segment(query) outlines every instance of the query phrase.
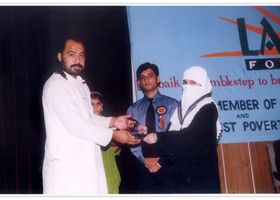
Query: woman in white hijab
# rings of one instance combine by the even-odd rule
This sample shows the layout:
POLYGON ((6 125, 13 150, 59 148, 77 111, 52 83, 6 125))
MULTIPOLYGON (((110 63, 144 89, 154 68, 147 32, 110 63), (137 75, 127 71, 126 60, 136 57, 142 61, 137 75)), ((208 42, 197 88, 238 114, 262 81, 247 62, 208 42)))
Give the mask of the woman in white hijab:
POLYGON ((211 96, 212 87, 206 70, 199 66, 193 66, 185 70, 183 77, 183 93, 180 102, 171 119, 171 125, 168 132, 160 133, 152 133, 145 137, 141 144, 144 156, 166 156, 170 161, 170 168, 174 174, 169 179, 173 179, 176 193, 220 193, 220 186, 217 151, 217 143, 221 128, 218 117, 218 108, 211 96))

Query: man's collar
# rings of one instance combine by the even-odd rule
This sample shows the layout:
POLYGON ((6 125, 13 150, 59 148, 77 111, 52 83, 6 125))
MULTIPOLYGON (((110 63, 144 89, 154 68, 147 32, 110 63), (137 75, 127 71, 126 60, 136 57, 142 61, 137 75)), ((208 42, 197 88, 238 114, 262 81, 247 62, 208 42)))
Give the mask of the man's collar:
POLYGON ((78 75, 75 79, 72 75, 71 75, 65 71, 63 72, 66 74, 66 78, 69 80, 75 81, 84 82, 84 81, 81 76, 78 75))
POLYGON ((156 99, 162 94, 158 91, 157 92, 153 97, 149 97, 145 95, 144 96, 147 100, 151 98, 156 99))

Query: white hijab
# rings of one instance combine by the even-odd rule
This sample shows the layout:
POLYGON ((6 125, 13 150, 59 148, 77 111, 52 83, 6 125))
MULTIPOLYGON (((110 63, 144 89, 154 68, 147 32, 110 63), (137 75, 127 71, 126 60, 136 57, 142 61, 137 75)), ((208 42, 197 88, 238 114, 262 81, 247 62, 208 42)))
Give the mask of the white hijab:
MULTIPOLYGON (((214 100, 211 96, 206 94, 211 94, 212 86, 208 77, 207 72, 205 69, 199 66, 192 66, 184 71, 183 80, 187 79, 192 80, 196 82, 201 84, 201 86, 193 85, 189 85, 187 84, 182 86, 183 90, 181 101, 181 109, 177 108, 171 118, 171 125, 169 130, 180 130, 189 126, 197 112, 205 105, 213 102, 217 106, 214 100), (190 106, 200 98, 202 98, 191 111, 187 114, 185 118, 183 118, 189 108, 190 110, 190 106), (179 111, 183 119, 181 123, 178 115, 179 111)), ((216 123, 217 127, 217 138, 219 137, 221 130, 221 125, 218 118, 216 123)))

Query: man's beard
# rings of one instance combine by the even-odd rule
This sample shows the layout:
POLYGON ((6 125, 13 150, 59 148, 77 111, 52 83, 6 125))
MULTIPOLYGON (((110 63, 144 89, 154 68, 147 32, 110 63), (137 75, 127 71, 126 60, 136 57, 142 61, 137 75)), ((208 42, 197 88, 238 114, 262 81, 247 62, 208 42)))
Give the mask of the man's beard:
POLYGON ((73 67, 79 66, 81 69, 77 71, 76 70, 72 71, 66 68, 64 64, 62 62, 62 67, 64 71, 71 75, 76 76, 81 75, 82 70, 83 72, 84 66, 80 64, 74 64, 70 66, 70 69, 73 67))

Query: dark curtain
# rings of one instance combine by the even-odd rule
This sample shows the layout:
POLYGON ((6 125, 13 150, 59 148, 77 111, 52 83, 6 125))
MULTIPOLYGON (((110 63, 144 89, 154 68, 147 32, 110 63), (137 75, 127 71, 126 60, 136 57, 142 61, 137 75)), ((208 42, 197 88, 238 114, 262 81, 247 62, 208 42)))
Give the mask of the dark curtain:
POLYGON ((90 88, 98 90, 104 94, 107 105, 112 115, 124 114, 132 101, 131 80, 130 45, 126 10, 125 6, 0 6, 0 133, 0 194, 42 194, 42 163, 44 150, 45 132, 41 100, 42 89, 45 82, 52 72, 52 68, 56 64, 57 54, 56 44, 61 35, 69 31, 78 31, 84 34, 86 42, 86 62, 85 77, 90 88))

